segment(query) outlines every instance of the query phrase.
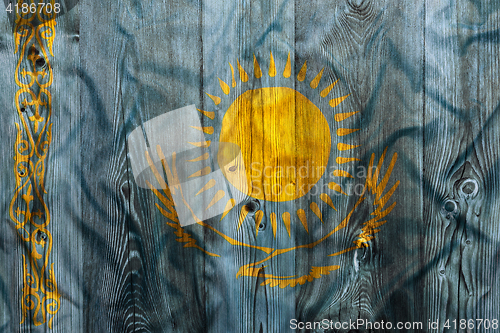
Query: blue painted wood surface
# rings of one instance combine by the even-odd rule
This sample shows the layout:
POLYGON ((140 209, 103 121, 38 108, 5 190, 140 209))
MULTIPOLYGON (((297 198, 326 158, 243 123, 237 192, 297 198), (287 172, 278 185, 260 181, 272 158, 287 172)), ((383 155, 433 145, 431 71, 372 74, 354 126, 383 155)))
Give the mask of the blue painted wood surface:
MULTIPOLYGON (((360 318, 374 322, 422 322, 426 332, 429 322, 440 321, 439 332, 467 330, 442 327, 446 320, 500 319, 498 266, 499 176, 499 4, 483 1, 308 1, 206 1, 184 2, 123 0, 112 2, 81 1, 56 20, 52 63, 52 140, 46 162, 44 198, 50 210, 53 245, 51 255, 61 301, 51 329, 22 318, 22 255, 29 255, 8 213, 16 187, 13 161, 19 116, 14 103, 17 86, 14 80, 18 56, 10 18, 2 13, 0 22, 1 82, 1 149, 2 222, 0 226, 0 332, 289 332, 292 318, 306 323, 326 319, 341 323, 360 318), (215 258, 182 242, 156 204, 162 204, 152 190, 137 186, 132 171, 127 138, 133 130, 163 113, 192 104, 203 110, 216 111, 214 120, 200 116, 203 126, 213 126, 217 137, 231 95, 222 94, 218 78, 230 84, 233 94, 263 87, 288 85, 313 97, 338 78, 332 97, 349 96, 338 107, 328 109, 332 134, 341 125, 333 119, 334 113, 361 111, 347 121, 362 130, 341 138, 345 144, 361 145, 351 155, 360 160, 350 166, 352 174, 367 166, 373 153, 376 161, 388 147, 381 177, 395 152, 398 158, 387 189, 400 182, 388 205, 398 202, 367 246, 331 258, 327 255, 354 245, 374 209, 375 195, 368 195, 345 228, 319 247, 290 251, 258 266, 260 277, 236 276, 241 266, 265 259, 263 252, 253 248, 232 245, 211 230, 195 224, 184 228, 202 248, 221 255, 215 258), (308 275, 313 267, 338 264, 341 268, 293 288, 265 284, 270 275, 308 275), (250 77, 245 86, 239 79, 237 58, 250 77), (308 85, 324 66, 320 87, 314 90, 308 85), (290 52, 292 65, 291 80, 282 76, 290 52), (262 69, 262 79, 254 78, 254 54, 262 69), (295 78, 307 60, 307 79, 302 82, 295 78), (204 92, 226 98, 218 108, 204 92), (278 75, 269 77, 271 51, 278 75), (232 88, 231 62, 238 85, 232 88)), ((319 237, 343 220, 356 204, 357 196, 334 196, 335 212, 314 196, 283 203, 260 200, 257 207, 264 213, 264 224, 256 237, 254 210, 237 229, 241 207, 253 200, 245 199, 220 222, 220 216, 206 222, 242 243, 280 248, 302 245, 307 237, 319 237), (280 214, 291 212, 292 238, 288 236, 280 214), (306 210, 310 230, 305 231, 296 212, 306 210), (312 200, 320 206, 323 224, 309 207, 312 200), (274 237, 270 213, 277 213, 279 223, 274 237)), ((363 184, 367 175, 340 182, 342 186, 363 184)), ((333 136, 331 159, 340 156, 335 146, 340 137, 333 136)), ((475 321, 475 331, 488 331, 475 321)), ((414 332, 396 328, 384 331, 414 332)), ((348 332, 350 328, 329 331, 348 332)))

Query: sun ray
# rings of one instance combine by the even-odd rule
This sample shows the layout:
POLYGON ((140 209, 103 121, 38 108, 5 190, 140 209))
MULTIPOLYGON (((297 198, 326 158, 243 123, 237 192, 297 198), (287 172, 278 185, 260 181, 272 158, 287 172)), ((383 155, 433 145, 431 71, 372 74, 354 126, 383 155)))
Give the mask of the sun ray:
POLYGON ((214 133, 214 128, 212 126, 206 127, 190 126, 190 127, 203 132, 204 133, 208 134, 210 135, 214 133))
POLYGON ((309 233, 308 231, 308 227, 306 214, 304 210, 302 209, 298 209, 297 212, 298 217, 301 222, 307 233, 309 233))
POLYGON ((234 208, 236 202, 234 198, 233 200, 232 197, 226 204, 223 215, 222 216, 220 220, 221 222, 227 214, 234 208))
POLYGON ((209 154, 208 152, 196 158, 190 160, 186 160, 186 162, 196 162, 205 160, 209 159, 209 154))
POLYGON ((302 82, 303 81, 304 81, 306 76, 307 70, 307 61, 305 61, 297 76, 297 80, 302 82))
POLYGON ((239 230, 249 211, 248 210, 245 204, 241 208, 240 212, 238 225, 237 230, 239 230))
POLYGON ((219 201, 225 196, 225 192, 223 190, 219 190, 214 196, 209 204, 206 208, 206 210, 207 210, 214 205, 219 201))
POLYGON ((196 196, 205 191, 212 188, 216 185, 216 181, 213 179, 209 180, 195 195, 196 196))
POLYGON ((333 108, 337 106, 341 103, 348 97, 351 95, 349 94, 344 96, 332 99, 329 102, 330 106, 333 108))
POLYGON ((348 135, 357 131, 361 129, 352 129, 344 128, 340 128, 338 129, 337 130, 337 136, 343 136, 348 135))
POLYGON ((277 225, 276 213, 272 212, 270 215, 271 225, 272 225, 273 233, 274 238, 276 238, 277 225))
POLYGON ((262 72, 259 64, 255 55, 254 53, 254 74, 255 78, 261 78, 262 76, 262 72))
POLYGON ((231 63, 229 61, 230 70, 231 68, 232 82, 232 86, 233 88, 236 87, 236 82, 234 74, 234 69, 231 63))
POLYGON ((331 198, 328 194, 324 193, 323 192, 320 196, 320 199, 327 204, 336 211, 338 210, 335 207, 331 198))
POLYGON ((337 177, 354 178, 351 174, 346 171, 342 170, 335 170, 333 173, 334 176, 337 177))
POLYGON ((289 238, 291 237, 290 226, 291 219, 290 217, 290 213, 288 212, 284 212, 282 215, 283 222, 287 231, 289 238))
POLYGON ((341 157, 337 157, 336 159, 336 163, 339 164, 343 164, 355 161, 360 161, 360 159, 356 158, 349 158, 341 157))
POLYGON ((193 210, 186 201, 183 195, 182 187, 178 185, 180 184, 176 166, 176 151, 172 152, 172 169, 170 172, 168 163, 166 160, 160 145, 156 145, 157 153, 160 158, 163 167, 169 178, 173 179, 174 185, 171 190, 172 194, 175 194, 174 190, 177 186, 184 205, 188 208, 191 213, 193 218, 196 223, 203 223, 196 215, 193 210))
POLYGON ((269 71, 268 73, 270 77, 275 77, 277 72, 276 71, 275 63, 274 58, 271 50, 270 55, 270 60, 269 71))
POLYGON ((213 120, 215 117, 215 112, 209 111, 205 111, 200 109, 196 109, 205 116, 213 120))
POLYGON ((237 60, 237 64, 240 77, 240 80, 243 82, 247 82, 249 78, 247 73, 246 72, 240 64, 238 58, 237 60))
POLYGON ((342 121, 354 115, 360 111, 356 111, 354 112, 340 113, 336 114, 334 118, 338 122, 342 121))
POLYGON ((258 236, 259 228, 260 228, 260 224, 264 215, 263 211, 262 210, 258 210, 255 214, 255 222, 256 232, 256 236, 258 236))
POLYGON ((360 145, 353 145, 341 143, 338 143, 337 145, 337 149, 340 151, 345 151, 357 148, 358 147, 360 147, 360 145))
POLYGON ((291 76, 291 62, 290 53, 289 51, 288 56, 284 71, 283 72, 283 77, 288 78, 291 76))
POLYGON ((228 84, 219 78, 218 78, 221 89, 222 90, 224 94, 228 95, 230 92, 230 88, 228 84))
POLYGON ((227 214, 233 209, 236 204, 236 200, 232 199, 229 199, 226 203, 226 208, 224 208, 224 212, 221 217, 219 221, 219 222, 223 220, 222 219, 226 217, 227 214))
POLYGON ((215 105, 219 105, 221 102, 221 98, 217 96, 212 95, 207 93, 205 93, 207 96, 211 98, 215 105))
POLYGON ((333 88, 337 83, 339 81, 337 78, 337 80, 321 91, 320 95, 323 99, 324 98, 330 93, 333 88))
POLYGON ((211 171, 210 165, 190 175, 188 178, 198 177, 208 175, 211 171))
POLYGON ((316 76, 310 83, 310 86, 312 89, 316 89, 318 86, 323 74, 324 70, 324 68, 321 69, 321 70, 316 76))
POLYGON ((319 207, 316 202, 311 202, 310 207, 310 208, 317 217, 319 218, 322 223, 324 223, 323 220, 321 211, 319 207))
POLYGON ((328 186, 330 189, 342 194, 347 195, 342 189, 340 185, 334 182, 330 182, 328 185, 328 186))
POLYGON ((211 142, 212 141, 204 141, 202 142, 187 142, 190 144, 197 147, 204 148, 208 148, 210 146, 211 142))

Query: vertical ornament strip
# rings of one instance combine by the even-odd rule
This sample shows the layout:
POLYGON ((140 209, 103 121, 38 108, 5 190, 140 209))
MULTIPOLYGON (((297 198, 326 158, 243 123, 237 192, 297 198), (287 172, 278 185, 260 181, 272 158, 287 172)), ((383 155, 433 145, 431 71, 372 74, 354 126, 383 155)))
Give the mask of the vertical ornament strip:
MULTIPOLYGON (((37 326, 47 323, 48 327, 52 328, 53 318, 60 308, 60 297, 54 273, 54 263, 49 262, 53 243, 52 235, 47 228, 50 222, 50 211, 43 197, 47 193, 45 186, 46 159, 52 137, 51 115, 52 111, 52 97, 49 89, 53 81, 53 73, 49 58, 53 58, 52 46, 55 37, 56 13, 47 6, 40 6, 33 0, 29 0, 30 8, 37 8, 34 12, 30 10, 25 13, 21 10, 16 13, 16 22, 14 34, 15 42, 15 53, 19 55, 15 73, 15 82, 19 88, 15 95, 15 105, 19 119, 16 123, 17 133, 14 151, 14 171, 16 186, 10 205, 10 217, 14 224, 26 250, 22 257, 23 277, 22 300, 22 317, 21 324, 28 320, 37 326)), ((19 0, 16 8, 23 8, 23 1, 19 0)), ((55 0, 46 1, 54 8, 55 0)))

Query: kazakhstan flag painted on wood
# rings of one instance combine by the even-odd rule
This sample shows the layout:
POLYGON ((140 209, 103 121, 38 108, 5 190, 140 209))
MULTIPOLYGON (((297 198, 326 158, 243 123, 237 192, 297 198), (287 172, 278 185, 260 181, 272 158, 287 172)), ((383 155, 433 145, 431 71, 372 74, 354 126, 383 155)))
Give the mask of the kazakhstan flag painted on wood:
POLYGON ((80 1, 7 2, 0 26, 3 88, 1 121, 8 129, 2 132, 1 180, 5 218, 0 226, 0 332, 50 331, 59 332, 285 332, 298 330, 365 331, 489 330, 498 328, 498 193, 499 181, 498 54, 500 5, 467 1, 459 3, 344 1, 167 2, 130 0, 107 3, 80 1))

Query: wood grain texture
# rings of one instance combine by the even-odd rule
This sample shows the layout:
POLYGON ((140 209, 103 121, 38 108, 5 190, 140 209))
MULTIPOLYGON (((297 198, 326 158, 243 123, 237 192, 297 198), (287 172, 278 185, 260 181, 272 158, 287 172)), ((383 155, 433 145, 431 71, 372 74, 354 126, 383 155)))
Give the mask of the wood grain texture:
MULTIPOLYGON (((12 175, 16 116, 12 101, 16 90, 13 80, 16 61, 10 23, 5 15, 0 21, 0 53, 5 65, 0 71, 2 85, 0 121, 6 125, 2 138, 0 184, 3 194, 0 233, 0 332, 290 332, 290 320, 348 322, 359 318, 379 322, 422 322, 426 332, 429 320, 500 319, 499 230, 500 149, 499 144, 499 7, 495 2, 373 1, 369 0, 313 1, 203 1, 187 2, 123 0, 103 3, 85 0, 58 19, 54 54, 54 133, 47 173, 47 199, 53 215, 54 259, 62 301, 52 329, 27 323, 20 326, 22 283, 21 255, 26 252, 9 219, 8 208, 15 181, 12 175), (374 196, 368 196, 352 217, 349 227, 313 249, 298 249, 274 257, 256 266, 260 277, 236 276, 241 266, 264 259, 269 255, 255 248, 231 245, 211 230, 195 224, 184 227, 199 246, 221 256, 211 257, 181 241, 167 218, 154 206, 161 203, 151 190, 139 186, 134 178, 127 138, 133 130, 159 115, 191 104, 214 113, 214 119, 202 116, 200 125, 213 127, 215 136, 205 135, 216 142, 224 114, 232 98, 250 89, 287 85, 299 91, 318 91, 338 80, 331 97, 349 96, 327 116, 332 134, 344 124, 333 120, 333 113, 360 111, 345 123, 361 130, 332 140, 332 156, 351 156, 361 159, 348 170, 354 175, 367 166, 373 153, 376 162, 387 146, 383 172, 395 152, 398 158, 388 186, 401 181, 389 204, 398 202, 370 244, 340 256, 328 257, 332 252, 352 246, 374 209, 374 196), (340 265, 340 269, 295 287, 270 286, 269 275, 304 275, 320 265, 340 265), (361 147, 342 155, 335 149, 337 141, 361 147), (249 75, 248 83, 239 82, 237 60, 249 75), (292 60, 290 80, 282 76, 289 52, 292 60), (261 68, 263 76, 256 80, 253 68, 254 54, 261 68), (307 73, 303 82, 295 78, 307 60, 307 73), (308 85, 324 67, 317 90, 308 85), (218 79, 228 83, 230 94, 223 94, 218 79), (223 97, 219 107, 205 93, 223 97), (237 83, 233 88, 229 62, 233 67, 237 83), (274 61, 276 76, 268 75, 274 61)), ((317 197, 306 197, 284 203, 245 198, 220 221, 220 215, 205 222, 241 243, 282 249, 303 244, 306 238, 322 235, 346 216, 358 199, 332 195, 335 211, 317 197), (290 238, 281 217, 286 211, 292 216, 290 238), (300 209, 307 210, 307 233, 296 212, 300 209), (250 210, 238 229, 241 207, 250 210), (319 208, 309 209, 312 200, 319 208)), ((341 186, 365 184, 363 175, 354 180, 342 181, 341 186)), ((413 329, 393 329, 386 332, 409 332, 413 329)), ((440 328, 434 332, 465 331, 440 328)), ((255 153, 264 151, 267 147, 255 147, 255 153)), ((351 332, 339 328, 330 332, 351 332)), ((249 138, 254 134, 240 131, 249 138)))
POLYGON ((494 256, 498 234, 495 225, 496 217, 497 195, 489 191, 491 181, 498 182, 486 176, 496 169, 495 162, 498 158, 498 149, 493 148, 497 140, 491 134, 490 126, 497 122, 497 93, 493 87, 496 80, 486 68, 495 67, 498 60, 491 52, 487 52, 491 38, 495 39, 497 27, 494 7, 476 7, 468 4, 460 7, 434 8, 430 5, 426 17, 427 23, 426 35, 428 60, 425 70, 427 86, 426 117, 430 123, 436 120, 436 125, 427 127, 424 132, 425 143, 427 150, 424 174, 430 194, 425 197, 425 218, 428 223, 427 236, 437 240, 434 245, 427 245, 424 258, 433 258, 434 265, 430 267, 422 282, 428 286, 424 303, 433 305, 423 315, 434 320, 481 318, 491 317, 498 308, 497 302, 487 297, 496 287, 494 280, 496 266, 494 256), (468 29, 465 24, 473 24, 481 21, 480 30, 468 29), (455 31, 437 27, 454 25, 463 27, 455 31), (469 193, 472 188, 462 187, 467 183, 476 189, 477 193, 469 193), (484 36, 485 43, 481 43, 479 36, 484 36))

